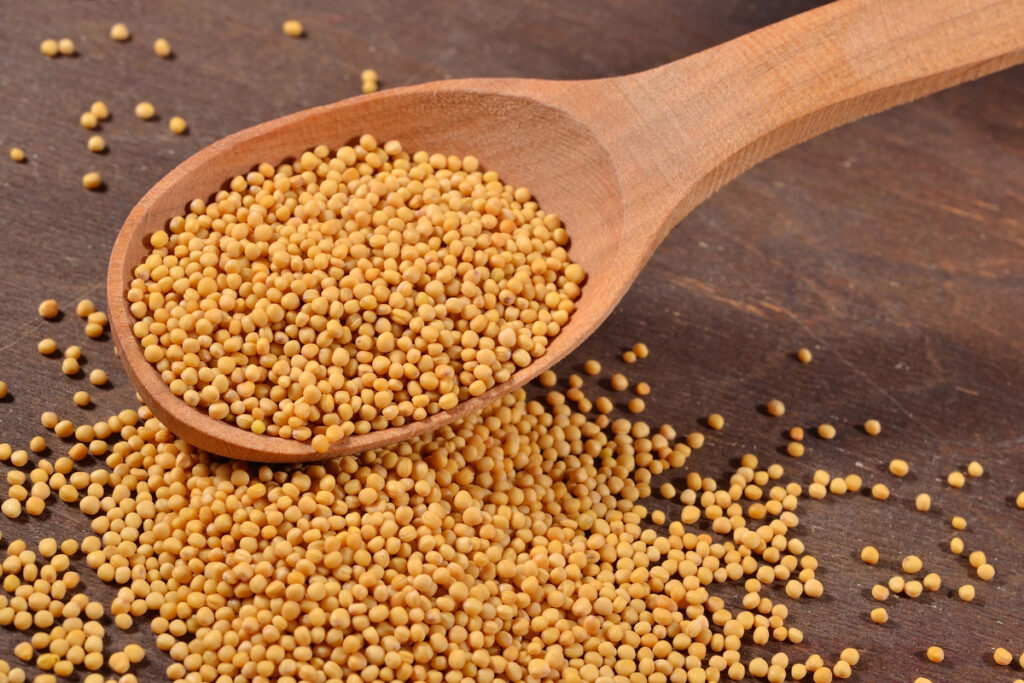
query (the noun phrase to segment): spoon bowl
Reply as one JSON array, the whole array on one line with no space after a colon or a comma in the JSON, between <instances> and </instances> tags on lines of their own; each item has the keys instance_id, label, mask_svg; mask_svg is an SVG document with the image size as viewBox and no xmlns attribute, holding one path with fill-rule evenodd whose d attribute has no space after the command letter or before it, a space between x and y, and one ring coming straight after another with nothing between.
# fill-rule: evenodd
<instances>
[{"instance_id":1,"label":"spoon bowl","mask_svg":"<svg viewBox=\"0 0 1024 683\"><path fill-rule=\"evenodd\" d=\"M299 112L235 133L199 151L160 180L130 212L112 250L107 286L112 336L132 383L152 411L174 433L203 450L228 457L263 462L300 462L350 454L408 439L473 413L537 376L573 350L610 314L667 232L693 208L736 175L773 154L837 126L924 95L1024 61L1024 4L1013 0L841 0L657 69L616 78L566 82L516 79L455 80L389 90ZM176 397L144 356L132 329L134 320L125 297L136 267L149 252L148 239L197 197L208 197L260 163L284 161L320 144L338 149L368 132L380 140L399 139L405 148L479 157L485 168L498 171L506 183L529 187L542 208L559 214L571 238L570 256L588 272L576 310L542 356L484 394L417 422L345 438L321 455L305 442L252 433L213 418Z\"/></svg>"}]
</instances>

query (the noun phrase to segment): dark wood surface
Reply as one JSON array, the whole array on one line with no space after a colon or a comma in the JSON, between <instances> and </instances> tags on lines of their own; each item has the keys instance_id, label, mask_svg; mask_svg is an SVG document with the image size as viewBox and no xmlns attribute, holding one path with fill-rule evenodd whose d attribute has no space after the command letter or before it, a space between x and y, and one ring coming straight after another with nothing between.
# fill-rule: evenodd
<instances>
[{"instance_id":1,"label":"dark wood surface","mask_svg":"<svg viewBox=\"0 0 1024 683\"><path fill-rule=\"evenodd\" d=\"M893 498L882 504L861 494L802 502L799 535L819 558L826 597L792 603L790 623L804 629L804 644L784 647L793 659L818 651L829 661L848 645L863 651L853 679L868 681L1011 681L1024 673L992 664L993 647L1024 650L1021 628L1024 513L1012 503L1024 481L1024 73L1019 67L829 133L753 169L708 201L672 233L612 318L561 370L576 370L588 356L603 360L607 372L626 368L613 357L636 340L650 344L653 355L627 372L653 385L646 418L690 432L710 412L722 412L727 423L687 465L706 474L723 474L746 451L786 466L787 476L806 482L817 468L889 484ZM94 391L96 419L132 404L132 394L108 342L86 339L72 305L85 295L101 304L107 254L123 218L149 185L197 149L230 132L266 119L358 93L360 69L375 67L384 87L462 76L524 76L567 79L623 74L678 58L814 6L814 2L671 2L375 3L167 2L97 3L41 0L0 5L0 377L11 389L0 405L0 440L22 449L42 429L37 416L50 408L77 421L87 418L69 399L85 382L59 374L59 361L39 356L34 346L44 335L85 348L86 368L107 368L113 386ZM869 587L895 573L900 556L912 551L943 576L943 590L914 600L889 599L890 623L871 625ZM4 540L86 535L88 521L75 509L54 502L41 519L0 520ZM990 584L977 580L966 561L947 551L952 514L967 517L966 547L985 551L998 574ZM783 429L828 421L840 431L832 443L809 436L807 456L797 461L781 454ZM106 100L114 116L101 127L110 152L91 155L77 117L94 99ZM985 475L957 492L945 484L946 475L974 458L985 464ZM38 53L41 39L73 37L79 55L50 60ZM127 635L110 626L114 645L135 641L156 652L147 626L138 623ZM56 323L39 319L35 307L53 296L66 312ZM91 194L79 185L83 172L100 170L107 190ZM772 420L757 408L772 396L786 401L786 417ZM283 19L302 19L308 36L297 41L281 35ZM131 108L143 98L156 104L158 121L138 121ZM884 471L893 456L909 460L912 474L899 481ZM106 36L115 20L129 24L133 40L117 45ZM876 568L858 562L859 549L870 542L884 557ZM10 650L23 636L0 629L0 657L13 661ZM150 48L157 36L170 39L175 59L159 60ZM979 586L972 604L957 601L951 590L965 581ZM165 127L173 114L189 120L189 135L175 137ZM112 595L78 559L89 590L108 599ZM871 416L883 422L883 434L869 439L857 426ZM154 653L140 673L160 678L167 660ZM930 644L946 648L946 662L932 665L922 654ZM924 491L934 498L929 514L913 510L913 498ZM18 166L6 159L9 146L23 147L29 162ZM801 366L792 355L802 345L814 350L815 362ZM48 433L52 458L68 447ZM682 480L675 471L656 480Z\"/></svg>"}]
</instances>

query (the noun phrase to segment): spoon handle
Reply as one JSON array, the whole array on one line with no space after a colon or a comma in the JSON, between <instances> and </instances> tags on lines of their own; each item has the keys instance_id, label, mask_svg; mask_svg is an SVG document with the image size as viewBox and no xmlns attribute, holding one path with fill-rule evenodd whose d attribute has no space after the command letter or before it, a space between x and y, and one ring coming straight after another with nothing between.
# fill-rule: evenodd
<instances>
[{"instance_id":1,"label":"spoon handle","mask_svg":"<svg viewBox=\"0 0 1024 683\"><path fill-rule=\"evenodd\" d=\"M617 159L636 167L636 178L649 179L651 187L640 189L636 204L651 207L648 249L652 249L679 220L721 186L755 164L794 145L849 122L1024 61L1024 0L841 0L791 18L697 54L651 70L603 82L603 87L618 86L616 96L628 109L631 121L627 132L622 124L623 108L606 106L601 112L592 109L584 114L606 120L594 129L607 131L605 141Z\"/></svg>"}]
</instances>

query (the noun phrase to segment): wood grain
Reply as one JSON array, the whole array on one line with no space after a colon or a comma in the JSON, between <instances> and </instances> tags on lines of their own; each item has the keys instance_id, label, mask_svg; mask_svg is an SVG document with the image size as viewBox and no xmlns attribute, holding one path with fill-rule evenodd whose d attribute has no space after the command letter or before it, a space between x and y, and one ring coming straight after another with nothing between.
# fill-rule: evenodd
<instances>
[{"instance_id":1,"label":"wood grain","mask_svg":"<svg viewBox=\"0 0 1024 683\"><path fill-rule=\"evenodd\" d=\"M800 535L821 561L825 598L793 604L791 621L806 633L805 644L785 648L793 658L819 651L828 659L850 644L864 653L852 680L1010 681L1022 672L995 667L991 648L1024 649L1019 632L1023 514L1011 501L1024 486L1024 317L1019 314L1024 295L1024 73L1017 67L829 133L750 170L697 209L670 234L611 318L560 368L576 372L588 356L653 385L647 418L689 432L710 412L722 412L728 423L689 464L709 474L721 473L745 451L779 462L803 482L817 467L888 483L894 495L885 505L856 495L802 504ZM1 7L0 142L25 148L30 161L21 167L0 158L0 375L12 392L0 405L0 439L23 448L41 429L37 415L49 408L80 422L133 404L132 392L108 343L87 340L71 307L81 295L101 301L107 255L121 221L149 187L188 155L220 137L263 120L357 93L360 69L376 67L385 88L446 77L503 76L574 79L631 73L701 50L813 6L811 2L623 3L595 0L582 11L572 3L389 3L357 8L323 0L292 8L254 0L243 11L226 3L75 3L43 0ZM869 586L888 577L906 552L916 552L945 579L943 592L889 603L891 620L884 628L868 623ZM98 407L84 412L69 402L83 381L66 378L33 348L43 335L85 348L86 368L107 368L113 387L92 391ZM38 521L0 519L4 539L88 534L88 522L78 511L54 502ZM986 551L998 574L989 585L976 581L965 560L946 552L953 513L967 517L966 546ZM107 101L115 116L102 128L111 152L98 158L87 152L77 115L98 97ZM783 428L826 421L839 427L835 442L808 439L808 455L796 461L778 453ZM139 641L151 652L139 675L160 679L168 660L154 650L148 628L139 623L126 635L109 626L114 646ZM986 475L956 492L944 485L945 474L973 459L984 462ZM50 61L37 53L40 39L74 37L81 56ZM652 358L628 368L611 357L638 339L652 346ZM51 324L34 314L39 301L52 295L61 302L66 316ZM279 23L292 15L305 21L309 36L301 41L282 37ZM948 596L948 588L969 581L979 584L979 599L968 605ZM148 123L133 118L130 108L141 98L154 102L162 119ZM913 474L901 481L884 474L884 464L897 455L910 461ZM108 191L92 195L79 187L82 173L101 170ZM125 21L135 33L130 44L116 45L105 36L114 21ZM773 395L787 402L787 416L775 421L756 409ZM114 595L78 559L87 589L105 601ZM866 542L883 551L881 565L869 568L855 559ZM149 45L159 35L170 39L177 59L158 60ZM164 126L175 113L190 120L190 135L173 137ZM882 420L883 433L872 440L856 430L868 416ZM932 513L913 512L913 497L922 490L933 494ZM21 635L2 629L0 655L7 659ZM933 643L946 648L946 662L929 664L922 652ZM815 361L805 367L789 357L801 345L814 349ZM431 39L397 40L422 33L424 26L445 27ZM53 455L68 447L48 434Z\"/></svg>"}]
</instances>

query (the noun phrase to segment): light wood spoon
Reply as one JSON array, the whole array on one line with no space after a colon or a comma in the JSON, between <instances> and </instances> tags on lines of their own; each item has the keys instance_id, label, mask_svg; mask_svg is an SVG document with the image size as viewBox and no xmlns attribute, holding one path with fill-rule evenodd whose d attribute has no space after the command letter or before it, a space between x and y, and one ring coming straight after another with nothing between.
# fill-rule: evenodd
<instances>
[{"instance_id":1,"label":"light wood spoon","mask_svg":"<svg viewBox=\"0 0 1024 683\"><path fill-rule=\"evenodd\" d=\"M477 411L552 366L593 333L621 299L667 232L714 191L751 166L800 142L851 121L1024 61L1024 0L840 0L662 67L618 78L567 82L515 79L456 80L395 89L306 110L238 132L203 149L168 174L144 196L126 220L111 254L107 292L113 337L132 382L154 413L176 434L205 451L246 460L275 462L316 460L361 451L407 439ZM133 320L124 297L135 266L145 258L149 236L185 209L190 199L212 195L230 177L247 172L262 161L279 162L320 144L341 147L366 131L383 140L397 138L406 148L477 157L509 183L528 186L543 208L560 213L571 237L571 255L589 273L576 312L543 356L485 394L419 422L344 439L321 456L306 443L255 434L214 419L175 397L144 357L132 331Z\"/></svg>"}]
</instances>

